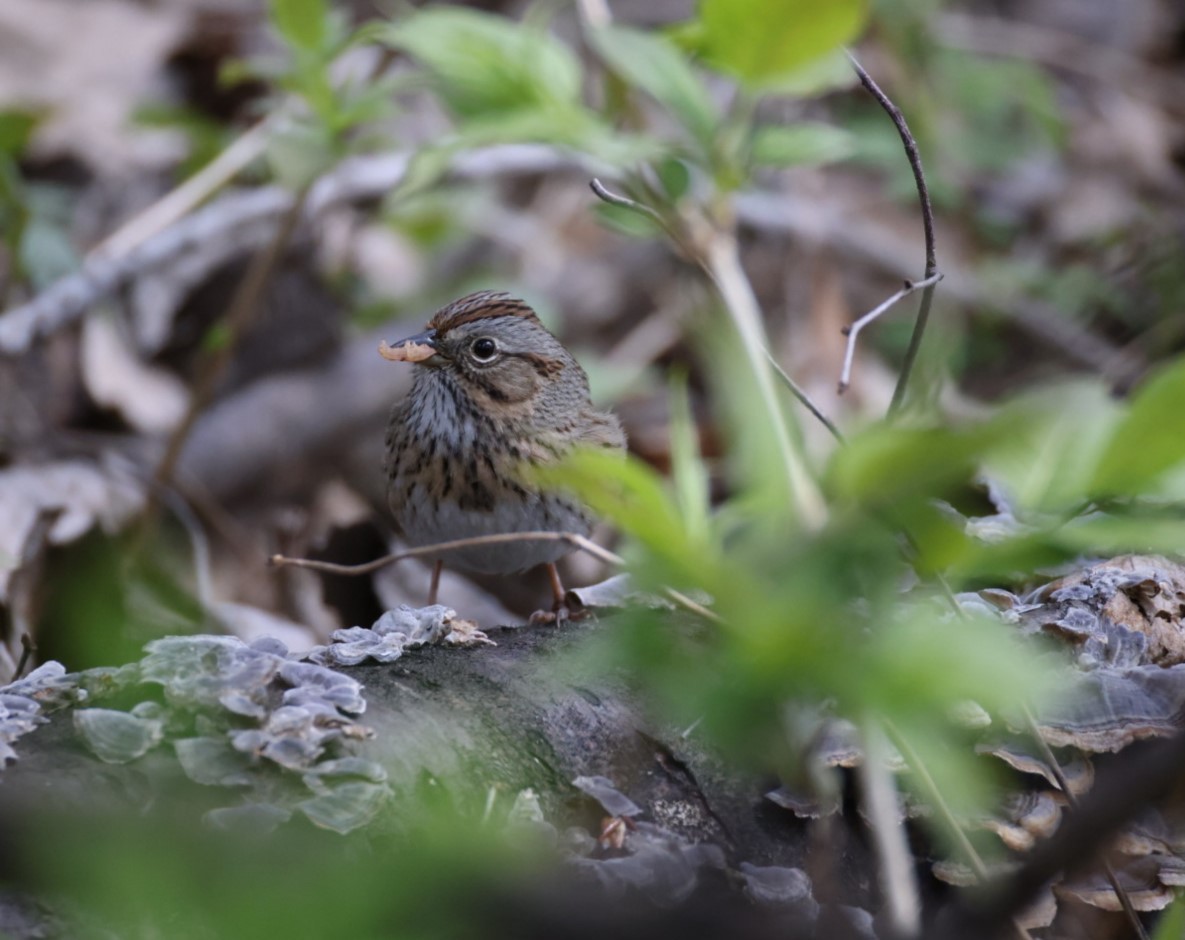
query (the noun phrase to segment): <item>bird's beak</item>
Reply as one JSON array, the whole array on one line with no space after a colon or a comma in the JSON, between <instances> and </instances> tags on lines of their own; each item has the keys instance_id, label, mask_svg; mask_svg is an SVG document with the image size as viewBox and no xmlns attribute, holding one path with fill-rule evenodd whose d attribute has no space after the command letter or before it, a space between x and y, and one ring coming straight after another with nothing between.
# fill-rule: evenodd
<instances>
[{"instance_id":1,"label":"bird's beak","mask_svg":"<svg viewBox=\"0 0 1185 940\"><path fill-rule=\"evenodd\" d=\"M436 330L428 330L389 345L384 341L380 343L379 352L382 357L391 361L403 361L415 363L425 363L437 354L436 337Z\"/></svg>"}]
</instances>

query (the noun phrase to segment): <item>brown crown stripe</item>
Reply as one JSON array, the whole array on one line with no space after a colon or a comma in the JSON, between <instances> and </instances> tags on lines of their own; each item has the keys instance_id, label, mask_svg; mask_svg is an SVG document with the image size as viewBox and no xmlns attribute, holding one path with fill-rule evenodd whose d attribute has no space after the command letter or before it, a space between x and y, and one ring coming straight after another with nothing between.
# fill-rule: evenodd
<instances>
[{"instance_id":1,"label":"brown crown stripe","mask_svg":"<svg viewBox=\"0 0 1185 940\"><path fill-rule=\"evenodd\" d=\"M482 291L468 295L453 302L438 311L427 324L427 328L436 330L439 335L463 324L494 317L515 316L538 322L536 314L525 302L508 294L499 292Z\"/></svg>"}]
</instances>

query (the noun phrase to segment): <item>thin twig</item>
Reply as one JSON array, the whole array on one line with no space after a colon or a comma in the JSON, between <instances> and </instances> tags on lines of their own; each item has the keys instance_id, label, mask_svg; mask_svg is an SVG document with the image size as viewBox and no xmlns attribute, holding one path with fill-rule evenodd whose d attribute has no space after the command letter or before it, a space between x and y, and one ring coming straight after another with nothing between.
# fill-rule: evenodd
<instances>
[{"instance_id":1,"label":"thin twig","mask_svg":"<svg viewBox=\"0 0 1185 940\"><path fill-rule=\"evenodd\" d=\"M625 559L577 533L548 531L528 531L524 532L490 534L446 541L404 550L359 565L344 565L310 559L288 557L277 554L269 557L268 564L277 567L294 567L343 576L358 576L365 575L406 559L438 555L444 552L463 548L528 541L557 541L566 543L606 563L620 568L626 566ZM719 615L674 589L668 587L663 589L665 595L677 604L706 619L716 623L722 622Z\"/></svg>"},{"instance_id":2,"label":"thin twig","mask_svg":"<svg viewBox=\"0 0 1185 940\"><path fill-rule=\"evenodd\" d=\"M37 651L37 646L31 635L26 631L21 634L20 640L22 647L22 653L15 670L9 682L14 682L22 677L33 655Z\"/></svg>"},{"instance_id":3,"label":"thin twig","mask_svg":"<svg viewBox=\"0 0 1185 940\"><path fill-rule=\"evenodd\" d=\"M853 218L847 210L833 202L786 193L766 191L739 192L732 200L740 223L761 233L782 232L809 244L827 246L895 279L914 278L914 264L891 225L864 218ZM943 293L961 307L965 316L979 318L1001 318L1074 363L1112 376L1117 381L1131 382L1147 369L1146 361L1132 350L1125 350L1071 320L1056 304L1013 293L1005 295L990 287L969 269L960 269L948 260L944 266Z\"/></svg>"},{"instance_id":4,"label":"thin twig","mask_svg":"<svg viewBox=\"0 0 1185 940\"><path fill-rule=\"evenodd\" d=\"M843 443L844 437L837 427L821 410L806 393L782 367L768 350L766 350L766 358L777 375L802 405L808 409L814 417L822 423L838 442Z\"/></svg>"},{"instance_id":5,"label":"thin twig","mask_svg":"<svg viewBox=\"0 0 1185 940\"><path fill-rule=\"evenodd\" d=\"M897 790L886 760L887 744L883 731L876 722L869 720L863 724L864 759L856 768L862 786L863 802L870 824L879 865L881 880L893 936L903 938L917 937L921 926L921 904L913 861L904 827L898 817Z\"/></svg>"},{"instance_id":6,"label":"thin twig","mask_svg":"<svg viewBox=\"0 0 1185 940\"><path fill-rule=\"evenodd\" d=\"M1071 810L1078 812L1080 804L1061 768L1059 760L1041 733L1035 717L1027 704L1021 703L1021 709L1030 734L1040 750L1042 756L1048 765ZM1148 940L1148 936L1127 892L1120 883L1112 865L1105 855L1100 854L1099 859L1106 878L1116 895L1134 933L1138 940Z\"/></svg>"},{"instance_id":7,"label":"thin twig","mask_svg":"<svg viewBox=\"0 0 1185 940\"><path fill-rule=\"evenodd\" d=\"M862 85L871 93L892 120L901 138L915 181L922 214L926 251L926 263L923 282L928 281L937 274L936 248L933 212L917 143L901 111L880 88L849 51L848 57L856 72ZM935 281L924 288L918 315L889 409L890 416L900 408L922 341L931 309Z\"/></svg>"},{"instance_id":8,"label":"thin twig","mask_svg":"<svg viewBox=\"0 0 1185 940\"><path fill-rule=\"evenodd\" d=\"M844 358L838 388L840 395L849 388L852 367L857 340L861 331L906 297L920 289L929 288L943 278L939 272L920 282L906 282L902 289L898 291L872 310L855 321L843 330L847 338Z\"/></svg>"}]
</instances>

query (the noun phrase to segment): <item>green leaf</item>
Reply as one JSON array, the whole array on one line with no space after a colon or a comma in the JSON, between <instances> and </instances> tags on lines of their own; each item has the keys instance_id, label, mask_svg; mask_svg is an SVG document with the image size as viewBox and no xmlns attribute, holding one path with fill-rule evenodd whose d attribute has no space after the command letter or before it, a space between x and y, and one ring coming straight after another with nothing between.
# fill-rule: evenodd
<instances>
[{"instance_id":1,"label":"green leaf","mask_svg":"<svg viewBox=\"0 0 1185 940\"><path fill-rule=\"evenodd\" d=\"M880 423L849 438L846 446L837 451L829 469L828 479L833 491L838 497L877 506L892 505L909 498L927 500L940 495L951 486L969 481L981 456L993 441L1001 436L1002 430L987 425L959 431L941 427L912 428Z\"/></svg>"},{"instance_id":2,"label":"green leaf","mask_svg":"<svg viewBox=\"0 0 1185 940\"><path fill-rule=\"evenodd\" d=\"M611 26L591 30L590 41L603 61L629 84L643 90L668 109L700 144L711 144L718 117L717 110L706 89L683 54L673 42L661 36L625 27Z\"/></svg>"},{"instance_id":3,"label":"green leaf","mask_svg":"<svg viewBox=\"0 0 1185 940\"><path fill-rule=\"evenodd\" d=\"M21 266L28 276L34 287L39 289L47 287L55 281L78 268L79 259L66 229L58 222L35 214L29 220L23 231L20 247Z\"/></svg>"},{"instance_id":4,"label":"green leaf","mask_svg":"<svg viewBox=\"0 0 1185 940\"><path fill-rule=\"evenodd\" d=\"M673 372L669 386L671 451L672 476L677 500L686 527L692 538L698 542L706 540L709 529L709 483L707 470L700 452L698 431L691 409L685 372Z\"/></svg>"},{"instance_id":5,"label":"green leaf","mask_svg":"<svg viewBox=\"0 0 1185 940\"><path fill-rule=\"evenodd\" d=\"M1168 515L1146 516L1111 516L1095 514L1071 522L1051 535L1069 551L1107 557L1125 553L1148 554L1179 554L1185 542L1185 520Z\"/></svg>"},{"instance_id":6,"label":"green leaf","mask_svg":"<svg viewBox=\"0 0 1185 940\"><path fill-rule=\"evenodd\" d=\"M810 0L703 0L700 9L704 58L714 67L735 77L752 89L764 88L793 70L820 59L857 35L867 16L867 0L829 0L825 4Z\"/></svg>"},{"instance_id":7,"label":"green leaf","mask_svg":"<svg viewBox=\"0 0 1185 940\"><path fill-rule=\"evenodd\" d=\"M18 156L23 152L42 116L38 111L13 108L0 110L0 153Z\"/></svg>"},{"instance_id":8,"label":"green leaf","mask_svg":"<svg viewBox=\"0 0 1185 940\"><path fill-rule=\"evenodd\" d=\"M273 25L286 42L294 48L307 51L318 50L324 46L330 34L330 13L327 0L269 0L270 17Z\"/></svg>"},{"instance_id":9,"label":"green leaf","mask_svg":"<svg viewBox=\"0 0 1185 940\"><path fill-rule=\"evenodd\" d=\"M308 184L332 165L335 155L334 147L328 129L323 125L304 122L293 122L279 129L269 137L266 148L266 156L273 173L281 183L291 189L297 190Z\"/></svg>"},{"instance_id":10,"label":"green leaf","mask_svg":"<svg viewBox=\"0 0 1185 940\"><path fill-rule=\"evenodd\" d=\"M1127 416L1122 420L1109 441L1097 465L1091 488L1096 495L1137 495L1185 459L1185 434L1182 423L1185 412L1185 359L1181 359L1159 371L1136 393Z\"/></svg>"},{"instance_id":11,"label":"green leaf","mask_svg":"<svg viewBox=\"0 0 1185 940\"><path fill-rule=\"evenodd\" d=\"M657 163L654 167L656 173L666 194L672 203L678 202L687 192L690 186L691 178L689 168L685 162L674 157L670 157Z\"/></svg>"},{"instance_id":12,"label":"green leaf","mask_svg":"<svg viewBox=\"0 0 1185 940\"><path fill-rule=\"evenodd\" d=\"M844 50L838 49L833 52L811 61L765 83L764 88L766 92L805 98L818 96L828 92L849 88L858 83L858 78Z\"/></svg>"},{"instance_id":13,"label":"green leaf","mask_svg":"<svg viewBox=\"0 0 1185 940\"><path fill-rule=\"evenodd\" d=\"M1099 382L1076 381L1043 387L1011 401L991 422L1000 430L1000 442L984 459L984 471L986 476L1002 487L1021 515L1033 512L1061 512L1083 502L1089 495L1091 477L1121 415L1121 410Z\"/></svg>"},{"instance_id":14,"label":"green leaf","mask_svg":"<svg viewBox=\"0 0 1185 940\"><path fill-rule=\"evenodd\" d=\"M1178 897L1169 908L1163 912L1151 940L1177 940L1185 935L1185 899Z\"/></svg>"},{"instance_id":15,"label":"green leaf","mask_svg":"<svg viewBox=\"0 0 1185 940\"><path fill-rule=\"evenodd\" d=\"M566 456L560 464L531 470L531 476L548 486L571 491L599 515L611 520L625 532L643 545L652 558L691 580L708 577L716 565L716 556L704 541L692 537L678 504L657 472L636 458L598 450L583 449Z\"/></svg>"},{"instance_id":16,"label":"green leaf","mask_svg":"<svg viewBox=\"0 0 1185 940\"><path fill-rule=\"evenodd\" d=\"M751 154L753 162L759 165L782 167L801 165L817 165L845 159L854 152L854 143L852 135L843 129L819 122L800 122L789 127L769 126L758 128L753 137Z\"/></svg>"},{"instance_id":17,"label":"green leaf","mask_svg":"<svg viewBox=\"0 0 1185 940\"><path fill-rule=\"evenodd\" d=\"M460 117L493 118L500 114L558 104L573 106L579 105L580 68L571 50L536 26L517 23L504 17L455 7L441 7L421 10L383 31L382 41L415 57L431 71L448 106Z\"/></svg>"},{"instance_id":18,"label":"green leaf","mask_svg":"<svg viewBox=\"0 0 1185 940\"><path fill-rule=\"evenodd\" d=\"M597 202L594 207L594 211L599 220L607 227L624 235L648 240L664 236L663 228L649 217L630 209L601 202Z\"/></svg>"},{"instance_id":19,"label":"green leaf","mask_svg":"<svg viewBox=\"0 0 1185 940\"><path fill-rule=\"evenodd\" d=\"M568 148L615 165L625 166L657 156L661 146L653 139L617 131L598 120L595 115L581 107L560 107L525 109L500 115L486 116L465 121L451 140L456 146L475 147L514 142L540 142Z\"/></svg>"}]
</instances>

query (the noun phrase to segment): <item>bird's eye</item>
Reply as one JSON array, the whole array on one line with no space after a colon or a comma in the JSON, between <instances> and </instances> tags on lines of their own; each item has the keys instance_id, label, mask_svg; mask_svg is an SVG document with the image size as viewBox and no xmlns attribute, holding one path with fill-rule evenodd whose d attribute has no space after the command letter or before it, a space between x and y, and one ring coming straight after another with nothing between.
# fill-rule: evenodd
<instances>
[{"instance_id":1,"label":"bird's eye","mask_svg":"<svg viewBox=\"0 0 1185 940\"><path fill-rule=\"evenodd\" d=\"M471 352L474 358L481 362L489 362L497 355L498 348L496 343L493 339L486 337L475 339L471 346Z\"/></svg>"}]
</instances>

